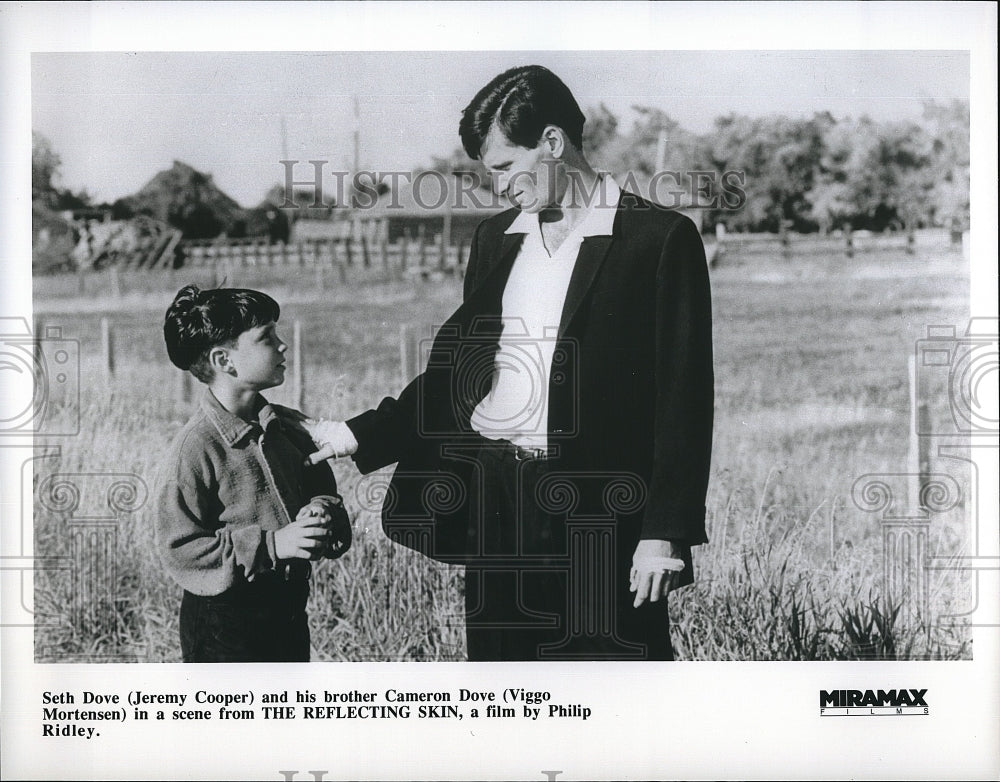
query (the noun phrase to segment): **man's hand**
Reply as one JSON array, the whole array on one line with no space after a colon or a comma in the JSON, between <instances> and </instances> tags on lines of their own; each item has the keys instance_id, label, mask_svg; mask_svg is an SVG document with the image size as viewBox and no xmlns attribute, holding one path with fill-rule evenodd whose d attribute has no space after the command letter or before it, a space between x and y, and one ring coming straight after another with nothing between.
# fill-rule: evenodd
<instances>
[{"instance_id":1,"label":"man's hand","mask_svg":"<svg viewBox=\"0 0 1000 782\"><path fill-rule=\"evenodd\" d=\"M274 532L274 540L275 554L279 560L284 560L296 558L310 560L320 559L326 544L327 530L322 517L305 514L310 505L305 507L298 515L296 521Z\"/></svg>"},{"instance_id":2,"label":"man's hand","mask_svg":"<svg viewBox=\"0 0 1000 782\"><path fill-rule=\"evenodd\" d=\"M354 454L359 446L352 431L344 422L304 418L299 424L308 434L317 446L319 450L309 455L306 460L306 465L313 465L325 460Z\"/></svg>"},{"instance_id":3,"label":"man's hand","mask_svg":"<svg viewBox=\"0 0 1000 782\"><path fill-rule=\"evenodd\" d=\"M633 555L633 563L630 575L630 591L636 593L634 607L640 607L647 599L653 602L658 601L661 597L665 598L677 581L678 575L685 565L682 559L681 546L670 541L658 540L640 540Z\"/></svg>"},{"instance_id":4,"label":"man's hand","mask_svg":"<svg viewBox=\"0 0 1000 782\"><path fill-rule=\"evenodd\" d=\"M349 427L344 422L321 419L314 419L297 410L279 405L274 405L280 416L283 424L310 437L319 450L311 454L305 461L305 465L313 465L330 458L352 455L358 449L358 444Z\"/></svg>"}]
</instances>

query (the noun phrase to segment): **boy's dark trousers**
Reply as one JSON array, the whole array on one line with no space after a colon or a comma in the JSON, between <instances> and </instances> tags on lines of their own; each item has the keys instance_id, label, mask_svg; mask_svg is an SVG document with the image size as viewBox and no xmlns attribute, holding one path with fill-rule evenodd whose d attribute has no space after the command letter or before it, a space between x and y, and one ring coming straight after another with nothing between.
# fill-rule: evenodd
<instances>
[{"instance_id":1,"label":"boy's dark trousers","mask_svg":"<svg viewBox=\"0 0 1000 782\"><path fill-rule=\"evenodd\" d=\"M305 567L293 566L286 578L285 571L261 574L251 582L239 584L219 595L206 597L184 592L180 613L180 633L183 662L203 663L212 662L308 662L310 658L310 638L305 605L309 594L308 563L302 562Z\"/></svg>"}]
</instances>

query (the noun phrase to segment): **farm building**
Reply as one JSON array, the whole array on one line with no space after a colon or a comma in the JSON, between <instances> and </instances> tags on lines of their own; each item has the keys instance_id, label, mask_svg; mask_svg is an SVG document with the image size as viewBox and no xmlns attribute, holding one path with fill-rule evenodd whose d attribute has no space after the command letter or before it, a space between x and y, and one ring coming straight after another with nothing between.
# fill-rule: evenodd
<instances>
[{"instance_id":1,"label":"farm building","mask_svg":"<svg viewBox=\"0 0 1000 782\"><path fill-rule=\"evenodd\" d=\"M456 176L448 176L435 171L420 173L399 183L395 189L382 194L371 208L360 210L362 222L369 226L370 235L391 242L403 239L431 238L438 235L446 235L446 243L464 245L470 242L476 227L481 221L497 213L506 207L506 203L492 197L489 191L464 184Z\"/></svg>"},{"instance_id":2,"label":"farm building","mask_svg":"<svg viewBox=\"0 0 1000 782\"><path fill-rule=\"evenodd\" d=\"M312 217L296 214L291 230L291 242L358 239L363 235L372 244L410 240L430 241L445 234L450 245L468 245L478 223L508 207L507 202L483 189L459 184L458 178L430 171L400 182L395 190L381 193L370 207L366 204L372 197L365 195L359 196L361 206L354 209L339 207L331 210L329 216ZM701 230L705 210L691 207L689 197L684 197L677 210L690 217ZM640 194L647 195L646 182L640 179L630 183Z\"/></svg>"}]
</instances>

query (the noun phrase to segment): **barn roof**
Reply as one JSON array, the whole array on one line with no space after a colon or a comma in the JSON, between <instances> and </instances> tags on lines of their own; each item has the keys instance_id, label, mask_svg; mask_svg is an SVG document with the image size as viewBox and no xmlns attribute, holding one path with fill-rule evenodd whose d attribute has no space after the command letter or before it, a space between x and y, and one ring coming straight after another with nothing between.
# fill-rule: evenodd
<instances>
[{"instance_id":1,"label":"barn roof","mask_svg":"<svg viewBox=\"0 0 1000 782\"><path fill-rule=\"evenodd\" d=\"M461 212L484 218L510 206L503 200L493 195L491 191L473 186L471 182L464 182L457 177L434 171L424 171L405 177L399 177L393 190L391 180L385 180L390 190L380 196L373 207L361 210L365 219L392 218L440 218L450 211L453 215Z\"/></svg>"}]
</instances>

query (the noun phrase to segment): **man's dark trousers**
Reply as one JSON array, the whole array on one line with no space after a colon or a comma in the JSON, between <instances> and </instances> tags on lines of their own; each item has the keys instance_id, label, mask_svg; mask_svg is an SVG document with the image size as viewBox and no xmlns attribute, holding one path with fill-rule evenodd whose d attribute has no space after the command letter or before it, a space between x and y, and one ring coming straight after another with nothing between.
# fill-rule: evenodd
<instances>
[{"instance_id":1,"label":"man's dark trousers","mask_svg":"<svg viewBox=\"0 0 1000 782\"><path fill-rule=\"evenodd\" d=\"M476 489L470 500L479 509L469 538L477 540L483 556L466 564L465 611L468 660L476 661L597 660L606 659L673 660L666 600L635 607L609 596L623 591L612 580L628 578L627 557L615 556L582 548L613 544L612 520L606 521L603 534L600 520L589 529L573 531L573 510L579 511L580 496L574 496L573 483L560 475L558 458L522 459L509 443L484 439L475 459L482 469L483 482L470 482ZM600 568L593 567L598 560L604 560Z\"/></svg>"}]
</instances>

